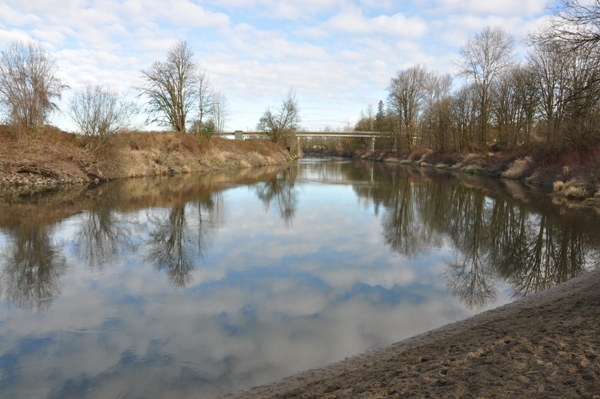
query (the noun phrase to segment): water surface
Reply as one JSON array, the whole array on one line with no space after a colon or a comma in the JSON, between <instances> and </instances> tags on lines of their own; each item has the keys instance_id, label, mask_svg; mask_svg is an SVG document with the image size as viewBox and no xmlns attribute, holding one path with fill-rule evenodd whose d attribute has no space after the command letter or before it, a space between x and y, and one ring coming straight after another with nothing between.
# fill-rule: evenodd
<instances>
[{"instance_id":1,"label":"water surface","mask_svg":"<svg viewBox=\"0 0 600 399\"><path fill-rule=\"evenodd\" d=\"M394 342L558 284L599 264L598 214L591 210L574 210L553 203L547 195L517 184L394 166L337 159L304 159L293 165L225 174L130 180L3 202L0 218L0 398L91 398L124 397L149 398L205 398L261 384Z\"/></svg>"}]
</instances>

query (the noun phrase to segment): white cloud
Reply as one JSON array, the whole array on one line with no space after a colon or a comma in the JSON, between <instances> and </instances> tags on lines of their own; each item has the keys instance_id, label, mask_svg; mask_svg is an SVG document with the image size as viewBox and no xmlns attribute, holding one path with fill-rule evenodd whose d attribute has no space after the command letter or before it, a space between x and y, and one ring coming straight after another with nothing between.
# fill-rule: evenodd
<instances>
[{"instance_id":1,"label":"white cloud","mask_svg":"<svg viewBox=\"0 0 600 399\"><path fill-rule=\"evenodd\" d=\"M19 26L27 24L32 24L40 21L40 18L34 14L22 12L12 7L5 3L0 4L0 24L9 24Z\"/></svg>"},{"instance_id":2,"label":"white cloud","mask_svg":"<svg viewBox=\"0 0 600 399\"><path fill-rule=\"evenodd\" d=\"M194 3L187 0L180 0L173 2L169 2L169 4L162 4L164 13L163 15L172 23L192 28L221 28L229 25L229 16L225 14L221 13L210 12Z\"/></svg>"},{"instance_id":3,"label":"white cloud","mask_svg":"<svg viewBox=\"0 0 600 399\"><path fill-rule=\"evenodd\" d=\"M14 42L22 42L26 43L32 40L32 37L27 32L20 30L14 29L10 30L6 30L0 29L0 44L6 46Z\"/></svg>"},{"instance_id":4,"label":"white cloud","mask_svg":"<svg viewBox=\"0 0 600 399\"><path fill-rule=\"evenodd\" d=\"M210 1L210 3L216 6L223 7L231 11L241 9L248 10L255 14L268 19L285 19L296 20L299 18L309 17L332 9L341 8L348 6L349 0L217 0Z\"/></svg>"},{"instance_id":5,"label":"white cloud","mask_svg":"<svg viewBox=\"0 0 600 399\"><path fill-rule=\"evenodd\" d=\"M322 24L318 27L326 33L347 34L361 36L365 35L374 36L382 36L401 37L414 39L418 39L425 35L428 30L426 22L420 18L407 18L404 14L400 13L389 15L382 15L375 17L366 17L357 9L350 9L334 16ZM320 31L313 29L308 29L307 34L315 36Z\"/></svg>"},{"instance_id":6,"label":"white cloud","mask_svg":"<svg viewBox=\"0 0 600 399\"><path fill-rule=\"evenodd\" d=\"M548 0L488 0L484 1L478 0L438 0L443 12L461 13L484 14L490 14L502 16L529 16L538 14L547 11L548 6L555 2Z\"/></svg>"}]
</instances>

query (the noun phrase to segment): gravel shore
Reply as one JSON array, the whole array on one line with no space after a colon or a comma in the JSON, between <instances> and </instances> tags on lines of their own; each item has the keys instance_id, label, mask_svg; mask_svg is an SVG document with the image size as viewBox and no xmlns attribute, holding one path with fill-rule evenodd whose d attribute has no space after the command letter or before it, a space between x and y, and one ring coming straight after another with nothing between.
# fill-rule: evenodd
<instances>
[{"instance_id":1,"label":"gravel shore","mask_svg":"<svg viewBox=\"0 0 600 399\"><path fill-rule=\"evenodd\" d=\"M320 369L310 370L278 382L219 397L223 399L270 398L315 398L330 399L353 398L581 398L600 399L600 270L595 270L556 287L473 317L361 355L347 359Z\"/></svg>"}]
</instances>

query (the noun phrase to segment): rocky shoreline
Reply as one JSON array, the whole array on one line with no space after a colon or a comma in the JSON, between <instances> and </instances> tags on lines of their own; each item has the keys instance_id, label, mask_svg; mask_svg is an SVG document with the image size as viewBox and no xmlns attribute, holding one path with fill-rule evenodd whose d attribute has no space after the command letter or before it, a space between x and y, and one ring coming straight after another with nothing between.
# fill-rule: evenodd
<instances>
[{"instance_id":1,"label":"rocky shoreline","mask_svg":"<svg viewBox=\"0 0 600 399\"><path fill-rule=\"evenodd\" d=\"M285 399L406 398L579 398L600 399L600 270L594 270L558 286L462 321L457 322L389 346L347 359L323 368L307 371L283 380L248 390L221 396L220 399L274 398Z\"/></svg>"},{"instance_id":2,"label":"rocky shoreline","mask_svg":"<svg viewBox=\"0 0 600 399\"><path fill-rule=\"evenodd\" d=\"M572 206L588 206L600 209L600 178L595 170L596 164L588 165L568 162L564 160L555 161L556 164L544 165L538 165L532 156L521 156L497 154L437 154L430 150L420 148L411 153L399 153L383 151L372 153L363 153L359 152L350 154L342 152L309 152L308 155L332 155L392 164L398 164L411 167L458 172L473 175L479 175L494 178L519 181L533 186L551 189L553 195L558 201L566 203Z\"/></svg>"},{"instance_id":3,"label":"rocky shoreline","mask_svg":"<svg viewBox=\"0 0 600 399\"><path fill-rule=\"evenodd\" d=\"M27 175L13 174L0 177L0 196L5 195L14 195L25 196L47 191L52 191L61 188L68 188L72 186L88 184L90 181L83 178L72 178L68 177L54 178L41 176L28 173Z\"/></svg>"}]
</instances>

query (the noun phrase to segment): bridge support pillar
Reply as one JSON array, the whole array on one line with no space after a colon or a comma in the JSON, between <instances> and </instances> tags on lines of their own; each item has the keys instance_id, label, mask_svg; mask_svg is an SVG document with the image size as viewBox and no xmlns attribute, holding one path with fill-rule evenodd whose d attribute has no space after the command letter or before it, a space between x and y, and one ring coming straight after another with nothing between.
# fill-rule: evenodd
<instances>
[{"instance_id":1,"label":"bridge support pillar","mask_svg":"<svg viewBox=\"0 0 600 399\"><path fill-rule=\"evenodd\" d=\"M237 130L234 133L235 136L235 140L243 140L243 131Z\"/></svg>"},{"instance_id":2,"label":"bridge support pillar","mask_svg":"<svg viewBox=\"0 0 600 399\"><path fill-rule=\"evenodd\" d=\"M375 137L371 137L370 142L370 153L373 153L375 150Z\"/></svg>"}]
</instances>

